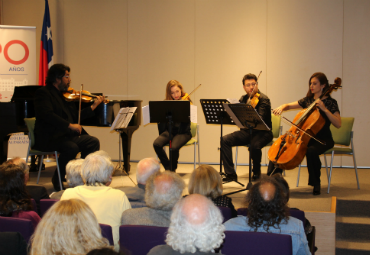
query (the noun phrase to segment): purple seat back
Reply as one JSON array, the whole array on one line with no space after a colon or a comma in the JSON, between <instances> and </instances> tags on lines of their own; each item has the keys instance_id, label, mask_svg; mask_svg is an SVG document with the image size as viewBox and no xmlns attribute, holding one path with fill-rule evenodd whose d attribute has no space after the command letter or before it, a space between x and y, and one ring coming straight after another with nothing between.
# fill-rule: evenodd
<instances>
[{"instance_id":1,"label":"purple seat back","mask_svg":"<svg viewBox=\"0 0 370 255\"><path fill-rule=\"evenodd\" d=\"M217 206L220 210L222 214L224 219L223 222L223 223L232 218L232 212L231 208L219 206Z\"/></svg>"},{"instance_id":2,"label":"purple seat back","mask_svg":"<svg viewBox=\"0 0 370 255\"><path fill-rule=\"evenodd\" d=\"M33 212L34 210L37 214L38 213L37 209L37 205L35 200L32 198L31 197L31 201L33 208Z\"/></svg>"},{"instance_id":3,"label":"purple seat back","mask_svg":"<svg viewBox=\"0 0 370 255\"><path fill-rule=\"evenodd\" d=\"M267 254L272 255L278 255L282 254L287 255L292 255L292 240L290 235L255 232L233 231L225 231L225 237L223 245L221 249L222 254L242 254L265 255Z\"/></svg>"},{"instance_id":4,"label":"purple seat back","mask_svg":"<svg viewBox=\"0 0 370 255\"><path fill-rule=\"evenodd\" d=\"M296 209L290 209L290 214L291 216L300 220L303 222L303 226L305 223L305 215L304 211L303 211ZM239 215L247 216L248 210L248 208L241 208L237 209L238 216Z\"/></svg>"},{"instance_id":5,"label":"purple seat back","mask_svg":"<svg viewBox=\"0 0 370 255\"><path fill-rule=\"evenodd\" d=\"M45 214L48 209L55 203L59 201L58 199L41 199L40 202L40 207L41 217Z\"/></svg>"},{"instance_id":6,"label":"purple seat back","mask_svg":"<svg viewBox=\"0 0 370 255\"><path fill-rule=\"evenodd\" d=\"M25 219L8 217L4 217L0 216L0 232L19 232L23 237L27 243L32 235L34 231L34 229L31 220Z\"/></svg>"},{"instance_id":7,"label":"purple seat back","mask_svg":"<svg viewBox=\"0 0 370 255\"><path fill-rule=\"evenodd\" d=\"M99 223L101 229L102 235L104 238L108 239L110 244L113 245L114 245L113 237L112 228L110 225L104 224Z\"/></svg>"},{"instance_id":8,"label":"purple seat back","mask_svg":"<svg viewBox=\"0 0 370 255\"><path fill-rule=\"evenodd\" d=\"M120 243L121 250L128 250L133 255L146 255L152 248L156 246L165 244L166 233L168 229L167 227L146 226L130 225L123 225L119 227Z\"/></svg>"}]
</instances>

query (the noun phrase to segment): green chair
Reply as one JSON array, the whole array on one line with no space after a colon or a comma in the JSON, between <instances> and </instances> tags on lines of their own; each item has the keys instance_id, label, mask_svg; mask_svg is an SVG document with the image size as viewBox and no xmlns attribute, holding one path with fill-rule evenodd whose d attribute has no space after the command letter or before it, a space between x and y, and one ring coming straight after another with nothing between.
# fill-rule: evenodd
<instances>
[{"instance_id":1,"label":"green chair","mask_svg":"<svg viewBox=\"0 0 370 255\"><path fill-rule=\"evenodd\" d=\"M277 116L273 114L271 114L272 127L273 139L273 140L264 147L271 146L275 141L282 133L281 118L280 116ZM235 161L234 168L236 173L237 166L238 148L238 146L236 146ZM249 147L249 145L244 146L247 147ZM284 173L285 175L285 170Z\"/></svg>"},{"instance_id":2,"label":"green chair","mask_svg":"<svg viewBox=\"0 0 370 255\"><path fill-rule=\"evenodd\" d=\"M24 120L27 126L29 133L29 146L26 159L26 163L28 163L28 160L29 156L41 156L40 158L38 175L37 182L38 185L40 176L41 172L42 164L45 154L46 155L54 154L55 156L57 169L59 180L59 184L62 190L62 185L59 167L58 160L58 153L57 151L47 152L40 151L32 149L35 143L34 129L35 125L36 118L25 118Z\"/></svg>"},{"instance_id":3,"label":"green chair","mask_svg":"<svg viewBox=\"0 0 370 255\"><path fill-rule=\"evenodd\" d=\"M191 121L191 132L192 138L183 146L187 146L194 145L194 170L196 167L196 154L197 148L195 147L198 147L198 167L200 163L200 147L199 140L200 142L199 133L199 125L196 124L198 123L192 123ZM164 146L168 146L168 143L167 145Z\"/></svg>"},{"instance_id":4,"label":"green chair","mask_svg":"<svg viewBox=\"0 0 370 255\"><path fill-rule=\"evenodd\" d=\"M330 128L333 138L335 145L339 145L343 147L337 147L335 146L323 153L325 161L325 165L327 174L328 182L328 189L327 193L329 193L332 174L333 165L333 161L334 155L352 155L353 159L358 189L360 189L359 181L358 177L357 166L355 158L355 154L353 140L353 133L352 129L354 121L354 118L350 117L341 117L341 128L336 128L331 124ZM330 154L331 156L330 172L328 174L328 169L326 155ZM297 188L299 182L300 166L299 169L297 183Z\"/></svg>"}]
</instances>

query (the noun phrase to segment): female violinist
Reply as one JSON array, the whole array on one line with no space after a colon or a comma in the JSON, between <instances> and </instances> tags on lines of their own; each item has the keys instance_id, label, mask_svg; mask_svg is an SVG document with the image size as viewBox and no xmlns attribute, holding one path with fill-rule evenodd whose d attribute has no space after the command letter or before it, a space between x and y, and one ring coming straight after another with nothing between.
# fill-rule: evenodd
<instances>
[{"instance_id":1,"label":"female violinist","mask_svg":"<svg viewBox=\"0 0 370 255\"><path fill-rule=\"evenodd\" d=\"M177 123L175 122L172 128L172 171L176 171L178 162L180 148L186 144L191 138L190 123ZM166 171L171 169L169 158L163 148L170 141L169 130L169 126L165 123L158 123L159 136L155 140L153 144L154 149ZM176 80L170 80L167 85L166 89L165 100L190 100L184 91L182 84Z\"/></svg>"},{"instance_id":2,"label":"female violinist","mask_svg":"<svg viewBox=\"0 0 370 255\"><path fill-rule=\"evenodd\" d=\"M309 80L309 89L306 96L298 101L286 104L284 104L273 110L274 114L278 115L287 110L303 108L308 108L317 99L316 105L319 109L320 115L325 119L325 123L321 130L316 134L315 138L323 142L323 144L314 139L310 139L307 145L306 157L309 176L308 185L313 186L313 195L319 195L321 192L320 180L321 170L321 162L318 156L334 146L334 143L330 129L330 125L332 124L337 128L341 128L341 121L339 108L336 100L331 97L330 94L320 99L320 97L329 87L329 83L325 74L320 72L317 72L312 75ZM278 172L282 172L282 170L278 168L274 170L274 166L271 161L268 168L268 175L274 171L274 173Z\"/></svg>"}]
</instances>

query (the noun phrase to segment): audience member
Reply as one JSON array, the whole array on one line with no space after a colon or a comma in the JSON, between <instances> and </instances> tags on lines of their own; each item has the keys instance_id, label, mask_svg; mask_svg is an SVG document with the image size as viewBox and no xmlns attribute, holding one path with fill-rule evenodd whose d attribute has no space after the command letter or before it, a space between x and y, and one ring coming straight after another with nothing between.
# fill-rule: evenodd
<instances>
[{"instance_id":1,"label":"audience member","mask_svg":"<svg viewBox=\"0 0 370 255\"><path fill-rule=\"evenodd\" d=\"M21 159L23 158L15 157L17 158L10 159L3 164L14 164L19 166L24 172L25 178L24 182L26 186L25 188L30 197L34 199L36 203L38 212L40 215L40 199L49 199L49 195L45 187L41 185L35 185L37 184L30 185L28 184L29 178L29 168L25 160Z\"/></svg>"},{"instance_id":2,"label":"audience member","mask_svg":"<svg viewBox=\"0 0 370 255\"><path fill-rule=\"evenodd\" d=\"M19 166L12 164L4 164L0 166L0 216L22 218L31 220L31 221L35 229L40 220L39 216L33 209L32 203L30 197L26 191L24 182L25 178L24 172Z\"/></svg>"},{"instance_id":3,"label":"audience member","mask_svg":"<svg viewBox=\"0 0 370 255\"><path fill-rule=\"evenodd\" d=\"M76 159L68 162L66 166L66 180L69 187L72 188L78 186L84 185L81 174L81 166L84 161L84 159ZM65 190L61 190L57 192L53 192L50 196L50 198L55 199L61 199L62 196Z\"/></svg>"},{"instance_id":4,"label":"audience member","mask_svg":"<svg viewBox=\"0 0 370 255\"><path fill-rule=\"evenodd\" d=\"M74 198L80 199L88 204L97 217L99 223L107 224L112 226L115 248L118 252L119 247L118 243L119 239L119 227L122 213L131 207L125 193L119 190L108 187L112 181L113 165L109 157L104 152L94 152L87 156L81 166L81 175L84 182L84 186L79 186L65 190L61 198L63 200Z\"/></svg>"},{"instance_id":5,"label":"audience member","mask_svg":"<svg viewBox=\"0 0 370 255\"><path fill-rule=\"evenodd\" d=\"M137 165L136 178L138 184L134 187L117 187L117 189L122 190L126 195L131 203L132 208L146 206L145 201L145 186L148 178L153 174L159 171L160 167L159 163L156 159L152 158L145 158L141 160Z\"/></svg>"},{"instance_id":6,"label":"audience member","mask_svg":"<svg viewBox=\"0 0 370 255\"><path fill-rule=\"evenodd\" d=\"M168 227L170 223L170 219L173 207L181 197L185 184L179 175L173 172L166 171L164 172L158 172L150 176L146 184L145 197L146 207L131 209L124 212L123 211L121 223L123 225L138 225L159 226Z\"/></svg>"},{"instance_id":7,"label":"audience member","mask_svg":"<svg viewBox=\"0 0 370 255\"><path fill-rule=\"evenodd\" d=\"M33 236L31 238L31 248L30 255L48 255L71 254L85 254L90 250L98 248L109 247L109 241L102 236L100 226L94 213L86 203L78 199L71 199L69 200L59 201L50 208L43 217Z\"/></svg>"},{"instance_id":8,"label":"audience member","mask_svg":"<svg viewBox=\"0 0 370 255\"><path fill-rule=\"evenodd\" d=\"M237 217L237 212L234 207L232 203L232 199L222 194L223 190L222 181L220 175L212 166L206 165L201 165L193 171L190 177L188 188L189 194L200 194L205 196L213 201L216 206L227 207L231 209L232 213L232 217Z\"/></svg>"},{"instance_id":9,"label":"audience member","mask_svg":"<svg viewBox=\"0 0 370 255\"><path fill-rule=\"evenodd\" d=\"M236 218L232 218L225 223L226 230L239 231L246 231L263 232L292 235L292 243L293 255L302 255L311 254L309 250L307 239L304 230L302 222L294 217L289 217L289 209L287 206L287 201L284 193L281 187L273 177L265 177L255 184L250 190L247 195L248 212L248 216L239 216Z\"/></svg>"},{"instance_id":10,"label":"audience member","mask_svg":"<svg viewBox=\"0 0 370 255\"><path fill-rule=\"evenodd\" d=\"M219 210L210 200L203 196L198 194L193 194L179 201L174 207L166 240L166 245L160 245L153 248L147 255L167 255L184 254L188 255L193 254L210 254L222 244L225 236L224 233L224 227L222 224L223 218Z\"/></svg>"}]
</instances>

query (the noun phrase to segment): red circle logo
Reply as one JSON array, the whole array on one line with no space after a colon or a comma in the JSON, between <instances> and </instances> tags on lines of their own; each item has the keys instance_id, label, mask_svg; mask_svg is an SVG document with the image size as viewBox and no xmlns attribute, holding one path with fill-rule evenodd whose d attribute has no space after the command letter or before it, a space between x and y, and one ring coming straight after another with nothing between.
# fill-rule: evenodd
<instances>
[{"instance_id":1,"label":"red circle logo","mask_svg":"<svg viewBox=\"0 0 370 255\"><path fill-rule=\"evenodd\" d=\"M28 58L29 56L29 50L26 44L23 42L19 40L12 40L7 43L4 48L4 56L7 61L12 64L17 65L24 63ZM22 46L24 46L23 47L25 51L25 55L22 60L16 61L11 59L8 54L8 50L11 45L13 45L14 44L18 44ZM1 50L0 48L0 52L1 54Z\"/></svg>"}]
</instances>

